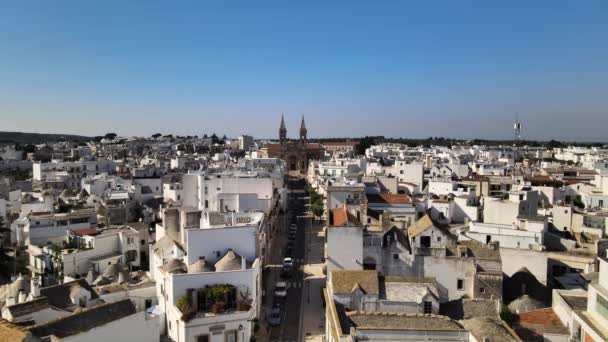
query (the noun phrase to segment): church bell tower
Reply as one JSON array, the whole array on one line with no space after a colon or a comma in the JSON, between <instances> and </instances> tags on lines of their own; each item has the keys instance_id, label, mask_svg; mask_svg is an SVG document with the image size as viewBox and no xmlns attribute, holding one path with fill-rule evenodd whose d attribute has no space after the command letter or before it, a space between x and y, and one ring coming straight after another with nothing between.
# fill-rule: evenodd
<instances>
[{"instance_id":1,"label":"church bell tower","mask_svg":"<svg viewBox=\"0 0 608 342\"><path fill-rule=\"evenodd\" d=\"M281 121L279 132L279 136L280 144L286 144L287 140L287 132L285 124L283 115L282 114Z\"/></svg>"},{"instance_id":2,"label":"church bell tower","mask_svg":"<svg viewBox=\"0 0 608 342\"><path fill-rule=\"evenodd\" d=\"M307 142L307 130L305 124L304 116L302 115L301 125L300 130L300 141L302 144L306 144Z\"/></svg>"}]
</instances>

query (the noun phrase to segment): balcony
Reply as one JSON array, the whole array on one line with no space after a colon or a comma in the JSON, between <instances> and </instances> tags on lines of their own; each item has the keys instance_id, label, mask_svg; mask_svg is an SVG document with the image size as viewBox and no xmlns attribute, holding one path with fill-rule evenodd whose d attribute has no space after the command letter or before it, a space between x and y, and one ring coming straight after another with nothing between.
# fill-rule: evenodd
<instances>
[{"instance_id":1,"label":"balcony","mask_svg":"<svg viewBox=\"0 0 608 342\"><path fill-rule=\"evenodd\" d=\"M220 315L228 315L241 314L248 318L251 309L254 305L254 301L250 297L249 289L244 291L238 289L232 285L227 284L225 285L218 285L206 286L200 289L188 289L186 294L177 298L176 306L182 314L182 320L186 322L196 319L211 317L216 317Z\"/></svg>"}]
</instances>

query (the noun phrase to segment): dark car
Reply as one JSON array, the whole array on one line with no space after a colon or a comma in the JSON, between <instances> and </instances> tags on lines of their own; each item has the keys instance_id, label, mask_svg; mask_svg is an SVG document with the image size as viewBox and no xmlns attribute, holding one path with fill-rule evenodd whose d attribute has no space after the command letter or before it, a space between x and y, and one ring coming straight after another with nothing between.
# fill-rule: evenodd
<instances>
[{"instance_id":1,"label":"dark car","mask_svg":"<svg viewBox=\"0 0 608 342\"><path fill-rule=\"evenodd\" d=\"M268 320L269 325L274 326L280 325L282 316L281 314L282 310L280 304L279 304L275 302L269 313Z\"/></svg>"}]
</instances>

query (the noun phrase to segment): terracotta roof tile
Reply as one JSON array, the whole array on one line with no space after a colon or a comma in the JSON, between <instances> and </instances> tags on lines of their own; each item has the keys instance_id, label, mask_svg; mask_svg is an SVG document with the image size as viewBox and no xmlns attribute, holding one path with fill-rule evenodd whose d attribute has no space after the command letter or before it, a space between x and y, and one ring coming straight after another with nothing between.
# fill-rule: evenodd
<instances>
[{"instance_id":1,"label":"terracotta roof tile","mask_svg":"<svg viewBox=\"0 0 608 342\"><path fill-rule=\"evenodd\" d=\"M368 202L373 203L380 203L401 204L406 204L418 201L417 200L407 195L401 194L368 194L367 196Z\"/></svg>"},{"instance_id":2,"label":"terracotta roof tile","mask_svg":"<svg viewBox=\"0 0 608 342\"><path fill-rule=\"evenodd\" d=\"M514 329L521 338L526 341L543 341L543 335L547 333L552 334L558 334L567 335L569 334L568 329L564 326L559 318L550 307L545 309L537 310L524 313L518 315L518 323L515 324Z\"/></svg>"}]
</instances>

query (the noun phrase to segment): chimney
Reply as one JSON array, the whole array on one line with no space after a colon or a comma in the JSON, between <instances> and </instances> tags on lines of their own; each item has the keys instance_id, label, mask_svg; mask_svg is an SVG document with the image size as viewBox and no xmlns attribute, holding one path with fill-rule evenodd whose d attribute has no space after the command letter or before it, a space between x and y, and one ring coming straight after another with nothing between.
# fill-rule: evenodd
<instances>
[{"instance_id":1,"label":"chimney","mask_svg":"<svg viewBox=\"0 0 608 342\"><path fill-rule=\"evenodd\" d=\"M246 259L245 257L241 257L241 267L243 270L246 269Z\"/></svg>"},{"instance_id":2,"label":"chimney","mask_svg":"<svg viewBox=\"0 0 608 342\"><path fill-rule=\"evenodd\" d=\"M121 270L118 275L118 283L120 284L124 282L125 281L123 272Z\"/></svg>"},{"instance_id":3,"label":"chimney","mask_svg":"<svg viewBox=\"0 0 608 342\"><path fill-rule=\"evenodd\" d=\"M25 292L24 290L20 290L18 296L18 303L23 303L25 302L27 297Z\"/></svg>"},{"instance_id":4,"label":"chimney","mask_svg":"<svg viewBox=\"0 0 608 342\"><path fill-rule=\"evenodd\" d=\"M36 277L32 277L31 280L31 287L30 292L33 298L36 298L40 296L40 288L38 280Z\"/></svg>"}]
</instances>

